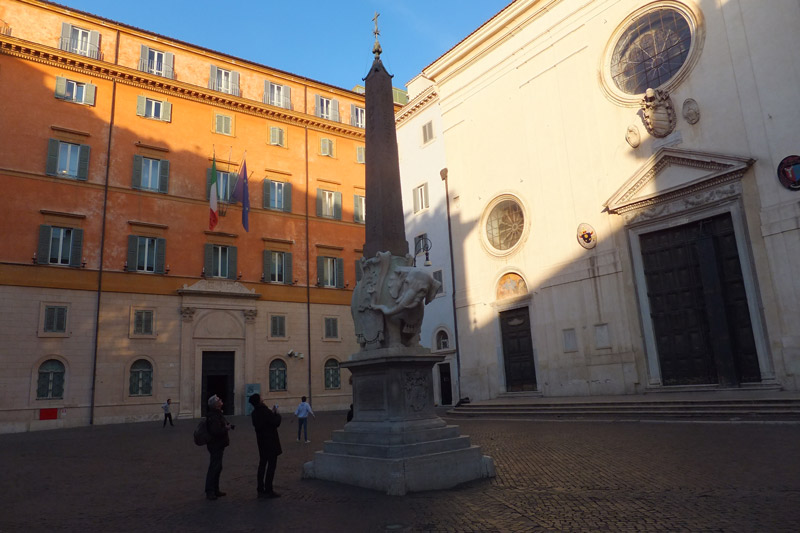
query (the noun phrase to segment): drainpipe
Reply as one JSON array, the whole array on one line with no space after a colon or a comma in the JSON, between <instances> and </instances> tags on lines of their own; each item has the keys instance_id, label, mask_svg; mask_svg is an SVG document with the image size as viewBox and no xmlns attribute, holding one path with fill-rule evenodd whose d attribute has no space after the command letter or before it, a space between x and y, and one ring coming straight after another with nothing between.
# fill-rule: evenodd
<instances>
[{"instance_id":1,"label":"drainpipe","mask_svg":"<svg viewBox=\"0 0 800 533\"><path fill-rule=\"evenodd\" d=\"M455 273L451 223L448 178L448 168L443 168L440 172L441 179L444 181L446 194L447 225L448 229L448 240L450 257L452 293L451 297L452 301L452 308L454 323L453 325L456 345L455 350L457 369L457 398L456 403L461 400L461 374L460 351L460 341L458 333L458 327L455 294Z\"/></svg>"},{"instance_id":2,"label":"drainpipe","mask_svg":"<svg viewBox=\"0 0 800 533\"><path fill-rule=\"evenodd\" d=\"M112 137L115 113L116 80L112 80L112 93L106 156L106 166L101 231L100 253L98 274L95 325L92 364L92 377L90 407L90 425L94 425L94 417L97 373L97 363L99 344L99 324L104 263L105 236L107 217L107 207L109 186ZM114 62L115 66L118 60L119 44L119 30L117 30Z\"/></svg>"},{"instance_id":3,"label":"drainpipe","mask_svg":"<svg viewBox=\"0 0 800 533\"><path fill-rule=\"evenodd\" d=\"M308 124L306 124L304 129L305 139L305 173L306 185L305 208L305 221L306 263L306 293L307 315L307 373L308 403L311 404L312 394L311 361L312 357L311 348L311 315L310 292L310 267L309 216L309 204L308 200L309 194L309 159L308 136ZM304 88L304 111L307 116L308 113L308 106L307 85Z\"/></svg>"}]
</instances>

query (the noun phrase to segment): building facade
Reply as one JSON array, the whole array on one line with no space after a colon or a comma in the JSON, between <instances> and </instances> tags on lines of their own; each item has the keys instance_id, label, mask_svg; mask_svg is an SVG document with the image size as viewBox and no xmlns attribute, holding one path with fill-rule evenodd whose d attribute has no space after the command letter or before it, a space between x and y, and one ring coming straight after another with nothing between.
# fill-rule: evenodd
<instances>
[{"instance_id":1,"label":"building facade","mask_svg":"<svg viewBox=\"0 0 800 533\"><path fill-rule=\"evenodd\" d=\"M455 270L455 295L460 357L461 395L483 400L510 393L568 396L615 395L682 390L800 389L800 337L794 319L800 311L800 283L792 268L800 262L800 138L797 87L800 83L798 63L800 4L791 0L762 3L700 0L549 1L516 0L420 73L437 94L448 177ZM413 139L400 152L423 151ZM411 103L423 93L410 90Z\"/></svg>"},{"instance_id":2,"label":"building facade","mask_svg":"<svg viewBox=\"0 0 800 533\"><path fill-rule=\"evenodd\" d=\"M288 408L308 395L316 409L346 409L351 402L350 374L338 368L356 349L349 306L364 238L364 95L39 0L0 0L0 68L3 100L0 181L14 196L0 215L0 297L7 304L0 332L0 432L154 419L160 416L159 406L169 397L179 417L200 417L210 394L222 396L229 414L245 414L247 395L257 391L269 401ZM208 216L213 175L219 200L219 223L211 229Z\"/></svg>"}]
</instances>

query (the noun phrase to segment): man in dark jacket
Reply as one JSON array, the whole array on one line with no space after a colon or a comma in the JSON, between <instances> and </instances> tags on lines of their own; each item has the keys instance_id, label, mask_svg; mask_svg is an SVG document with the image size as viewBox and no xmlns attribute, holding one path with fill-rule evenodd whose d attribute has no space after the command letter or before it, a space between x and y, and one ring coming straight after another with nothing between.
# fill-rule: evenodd
<instances>
[{"instance_id":1,"label":"man in dark jacket","mask_svg":"<svg viewBox=\"0 0 800 533\"><path fill-rule=\"evenodd\" d=\"M281 417L278 413L276 404L271 410L262 402L259 394L254 394L248 399L254 408L251 414L252 422L256 433L259 452L259 462L257 474L257 489L259 497L268 498L276 498L281 496L273 490L273 481L276 468L277 458L282 452L277 428L281 425Z\"/></svg>"},{"instance_id":2,"label":"man in dark jacket","mask_svg":"<svg viewBox=\"0 0 800 533\"><path fill-rule=\"evenodd\" d=\"M227 494L219 490L219 481L222 468L222 462L224 450L230 443L228 432L235 428L225 420L222 410L223 402L218 396L214 395L208 399L208 409L206 421L208 432L210 436L207 446L210 456L210 461L205 484L206 499L214 500Z\"/></svg>"}]
</instances>

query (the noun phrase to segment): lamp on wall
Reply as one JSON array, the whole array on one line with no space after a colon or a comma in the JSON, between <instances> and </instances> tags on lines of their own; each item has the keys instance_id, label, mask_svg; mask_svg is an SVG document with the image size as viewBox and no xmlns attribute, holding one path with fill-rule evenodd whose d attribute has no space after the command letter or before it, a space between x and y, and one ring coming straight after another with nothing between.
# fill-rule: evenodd
<instances>
[{"instance_id":1,"label":"lamp on wall","mask_svg":"<svg viewBox=\"0 0 800 533\"><path fill-rule=\"evenodd\" d=\"M289 350L286 355L290 358L294 357L295 358L299 359L303 359L305 354L296 352L293 350Z\"/></svg>"},{"instance_id":2,"label":"lamp on wall","mask_svg":"<svg viewBox=\"0 0 800 533\"><path fill-rule=\"evenodd\" d=\"M425 260L423 264L425 267L432 266L432 263L429 257L429 253L432 248L432 241L426 237L421 237L416 241L415 245L414 266L416 266L416 256L424 252L425 256Z\"/></svg>"}]
</instances>

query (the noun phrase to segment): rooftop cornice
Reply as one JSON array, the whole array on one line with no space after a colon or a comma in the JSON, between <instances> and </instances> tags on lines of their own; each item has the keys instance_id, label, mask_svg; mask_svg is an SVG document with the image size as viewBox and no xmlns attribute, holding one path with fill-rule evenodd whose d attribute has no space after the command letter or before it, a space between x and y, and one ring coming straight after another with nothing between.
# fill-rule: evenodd
<instances>
[{"instance_id":1,"label":"rooftop cornice","mask_svg":"<svg viewBox=\"0 0 800 533\"><path fill-rule=\"evenodd\" d=\"M171 79L154 75L131 68L114 64L9 36L0 35L0 53L26 60L58 67L128 85L142 88L172 96L206 103L220 107L285 123L320 131L329 132L360 139L365 138L365 131L342 123L329 121L308 115L266 105L256 101L230 95Z\"/></svg>"},{"instance_id":2,"label":"rooftop cornice","mask_svg":"<svg viewBox=\"0 0 800 533\"><path fill-rule=\"evenodd\" d=\"M438 98L438 94L436 91L435 86L431 85L423 91L401 109L395 113L395 122L398 126L403 122L407 120L412 116Z\"/></svg>"}]
</instances>

